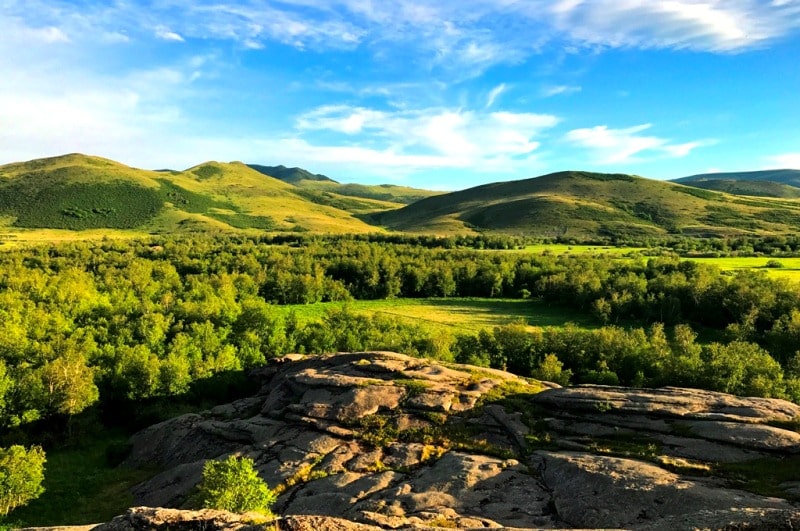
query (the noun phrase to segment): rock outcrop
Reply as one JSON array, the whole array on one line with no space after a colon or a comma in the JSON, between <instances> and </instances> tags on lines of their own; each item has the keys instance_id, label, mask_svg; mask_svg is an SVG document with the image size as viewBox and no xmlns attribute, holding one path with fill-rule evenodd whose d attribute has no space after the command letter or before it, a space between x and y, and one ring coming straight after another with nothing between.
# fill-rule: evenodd
<instances>
[{"instance_id":1,"label":"rock outcrop","mask_svg":"<svg viewBox=\"0 0 800 531\"><path fill-rule=\"evenodd\" d=\"M135 435L128 466L157 465L165 471L135 489L137 505L184 507L199 479L205 461L234 454L252 457L261 476L281 492L274 510L286 519L294 515L334 517L385 529L433 526L467 528L500 527L518 528L753 529L796 529L800 516L793 503L799 484L776 478L750 477L794 461L800 450L800 434L783 427L800 417L800 407L782 400L739 398L718 393L674 388L642 390L597 386L562 387L523 379L501 371L445 364L384 352L283 358L254 373L263 384L258 395L200 414L186 415L151 427ZM354 529L358 527L324 527L321 520L307 529ZM332 526L346 524L327 518Z\"/></svg>"}]
</instances>

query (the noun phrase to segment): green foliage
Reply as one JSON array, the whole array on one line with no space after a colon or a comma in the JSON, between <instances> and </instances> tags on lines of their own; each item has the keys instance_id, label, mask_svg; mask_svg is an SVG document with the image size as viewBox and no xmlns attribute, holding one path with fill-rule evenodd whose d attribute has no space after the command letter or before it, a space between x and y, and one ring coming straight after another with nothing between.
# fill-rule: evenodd
<instances>
[{"instance_id":1,"label":"green foliage","mask_svg":"<svg viewBox=\"0 0 800 531\"><path fill-rule=\"evenodd\" d=\"M277 226L276 222L272 217L268 216L251 215L240 213L229 214L227 213L212 212L207 215L213 218L220 220L235 228L244 229L275 230Z\"/></svg>"},{"instance_id":2,"label":"green foliage","mask_svg":"<svg viewBox=\"0 0 800 531\"><path fill-rule=\"evenodd\" d=\"M221 168L215 165L211 164L204 164L197 168L192 171L198 178L203 179L208 179L221 176L224 172Z\"/></svg>"},{"instance_id":3,"label":"green foliage","mask_svg":"<svg viewBox=\"0 0 800 531\"><path fill-rule=\"evenodd\" d=\"M793 286L749 271L726 275L715 268L670 257L628 259L586 255L535 255L530 253L475 251L457 245L507 246L514 242L488 239L457 240L415 239L411 242L350 237L273 239L199 236L132 241L112 241L7 250L0 254L0 425L21 428L38 420L69 428L71 418L95 404L103 408L128 401L193 395L223 377L293 351L311 354L338 351L384 350L497 368L557 382L693 386L765 396L800 397L800 363L793 363L800 335L800 295ZM693 328L718 341L725 331L735 344L699 345ZM525 320L509 324L512 311ZM334 301L361 299L349 306ZM528 299L509 299L524 292ZM770 244L788 246L791 239ZM563 324L573 317L579 325ZM755 363L759 369L741 369Z\"/></svg>"},{"instance_id":4,"label":"green foliage","mask_svg":"<svg viewBox=\"0 0 800 531\"><path fill-rule=\"evenodd\" d=\"M569 369L563 370L563 364L556 355L551 353L544 356L542 360L533 372L533 377L538 379L557 383L563 386L569 385L573 372Z\"/></svg>"},{"instance_id":5,"label":"green foliage","mask_svg":"<svg viewBox=\"0 0 800 531\"><path fill-rule=\"evenodd\" d=\"M30 191L23 191L19 188L27 184L13 180L11 183L0 187L0 212L16 217L15 226L29 228L50 228L76 230L101 228L131 229L141 226L158 214L163 205L158 193L154 189L126 182L58 184L60 183L44 184L34 190L32 197Z\"/></svg>"},{"instance_id":6,"label":"green foliage","mask_svg":"<svg viewBox=\"0 0 800 531\"><path fill-rule=\"evenodd\" d=\"M119 465L119 453L127 446L128 434L113 430L103 429L98 433L85 437L77 444L47 450L47 469L43 484L45 491L40 497L15 510L10 517L26 526L43 527L63 525L67 522L73 525L84 525L107 521L123 512L133 504L132 487L154 476L159 471L152 469L139 470ZM112 456L113 461L109 461L109 452Z\"/></svg>"},{"instance_id":7,"label":"green foliage","mask_svg":"<svg viewBox=\"0 0 800 531\"><path fill-rule=\"evenodd\" d=\"M722 197L719 193L692 186L675 187L677 191L703 199L711 201L718 200Z\"/></svg>"},{"instance_id":8,"label":"green foliage","mask_svg":"<svg viewBox=\"0 0 800 531\"><path fill-rule=\"evenodd\" d=\"M252 512L259 512L270 515L270 509L276 500L276 495L258 475L252 459L230 456L226 460L214 461L207 461L203 470L203 477L199 487L204 507L225 510L237 513Z\"/></svg>"},{"instance_id":9,"label":"green foliage","mask_svg":"<svg viewBox=\"0 0 800 531\"><path fill-rule=\"evenodd\" d=\"M161 178L157 180L161 186L158 192L163 200L169 202L184 211L192 213L205 213L214 208L238 212L239 208L234 204L230 202L217 200L207 194L203 194L191 191L181 187L168 179Z\"/></svg>"},{"instance_id":10,"label":"green foliage","mask_svg":"<svg viewBox=\"0 0 800 531\"><path fill-rule=\"evenodd\" d=\"M43 486L45 455L41 447L34 447L27 449L19 445L14 445L8 448L0 448L0 519L6 517L10 511L40 496L44 490Z\"/></svg>"}]
</instances>

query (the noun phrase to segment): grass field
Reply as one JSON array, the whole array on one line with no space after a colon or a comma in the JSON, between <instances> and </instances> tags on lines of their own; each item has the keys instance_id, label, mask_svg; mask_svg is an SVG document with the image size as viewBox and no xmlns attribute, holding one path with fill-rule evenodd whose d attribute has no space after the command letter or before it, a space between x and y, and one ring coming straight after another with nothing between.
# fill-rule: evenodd
<instances>
[{"instance_id":1,"label":"grass field","mask_svg":"<svg viewBox=\"0 0 800 531\"><path fill-rule=\"evenodd\" d=\"M645 248L620 247L606 246L574 245L558 244L539 244L535 245L530 245L525 247L523 251L535 254L541 254L546 253L555 255L568 254L576 255L589 254L599 255L604 254L618 256L628 255L634 253L646 250Z\"/></svg>"},{"instance_id":2,"label":"grass field","mask_svg":"<svg viewBox=\"0 0 800 531\"><path fill-rule=\"evenodd\" d=\"M127 444L128 436L120 434L108 434L105 438L95 439L77 446L47 452L45 468L44 495L9 515L9 522L20 522L27 526L82 525L108 521L113 517L123 513L134 502L130 490L133 486L152 477L156 472L152 470L139 470L122 467L111 467L107 461L107 453L112 447Z\"/></svg>"},{"instance_id":3,"label":"grass field","mask_svg":"<svg viewBox=\"0 0 800 531\"><path fill-rule=\"evenodd\" d=\"M724 257L720 258L689 258L694 261L714 265L723 270L733 271L751 269L764 271L770 276L776 278L786 278L791 280L800 281L800 257L781 258L759 257ZM770 260L774 260L780 263L784 267L765 267Z\"/></svg>"},{"instance_id":4,"label":"grass field","mask_svg":"<svg viewBox=\"0 0 800 531\"><path fill-rule=\"evenodd\" d=\"M570 322L586 327L599 326L594 320L585 316L574 314L562 308L550 305L542 301L510 299L451 298L449 299L396 299L386 300L321 303L310 305L297 305L275 306L276 311L286 315L294 311L301 322L305 322L320 319L328 309L346 306L355 312L366 314L379 314L401 319L410 323L415 323L455 332L475 332L482 329L521 321L531 327L560 326Z\"/></svg>"},{"instance_id":5,"label":"grass field","mask_svg":"<svg viewBox=\"0 0 800 531\"><path fill-rule=\"evenodd\" d=\"M762 256L758 257L683 258L682 259L713 265L725 271L735 271L749 269L763 271L773 278L783 278L800 282L800 257L776 258ZM641 248L555 244L540 244L525 247L524 251L534 254L571 255L582 255L586 254L599 255L608 255L622 260L647 249ZM782 267L767 267L767 263L773 260L781 263Z\"/></svg>"}]
</instances>

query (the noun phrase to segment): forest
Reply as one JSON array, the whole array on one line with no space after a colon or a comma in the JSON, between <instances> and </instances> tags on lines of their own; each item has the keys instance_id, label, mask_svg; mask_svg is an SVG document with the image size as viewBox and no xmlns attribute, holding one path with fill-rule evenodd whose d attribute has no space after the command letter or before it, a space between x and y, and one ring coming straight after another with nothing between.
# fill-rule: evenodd
<instances>
[{"instance_id":1,"label":"forest","mask_svg":"<svg viewBox=\"0 0 800 531\"><path fill-rule=\"evenodd\" d=\"M690 386L741 394L800 400L800 295L791 283L750 271L731 273L680 258L674 254L617 260L605 255L556 256L512 250L521 242L477 238L446 241L374 237L299 237L295 238L196 237L111 240L3 250L0 254L0 424L4 429L3 443L23 442L44 432L71 429L70 419L92 405L110 418L133 402L161 397L212 396L234 392L245 371L290 352L314 353L379 349L510 370L518 374L568 383L597 383L642 386ZM508 297L544 301L563 310L565 326L537 328L514 322L472 334L455 334L411 322L351 311L347 300L417 297ZM277 305L311 303L341 301L320 319L302 323L294 314L276 311ZM568 324L573 315L592 315L599 326L586 328Z\"/></svg>"},{"instance_id":2,"label":"forest","mask_svg":"<svg viewBox=\"0 0 800 531\"><path fill-rule=\"evenodd\" d=\"M198 411L253 393L248 371L287 353L313 354L340 351L387 350L449 362L496 368L565 385L587 383L649 387L673 385L800 401L800 294L793 279L771 276L763 269L725 271L696 257L757 257L765 262L795 257L800 240L793 238L710 240L675 239L624 242L635 247L615 248L606 239L590 252L560 253L576 242L551 243L496 235L438 237L384 234L319 236L307 234L263 236L193 234L21 246L3 245L0 255L0 509L22 522L60 522L66 509L78 511L86 520L105 518L126 507L127 488L153 472L116 468L128 453L127 437L137 430L185 412ZM369 309L362 301L383 301L388 305L414 301L452 301L457 308L531 308L528 317L547 311L548 326L532 326L528 318L500 318L497 325L476 328L437 326L436 319L417 319ZM45 497L30 506L12 511L42 493L44 476ZM118 492L98 499L80 492Z\"/></svg>"}]
</instances>

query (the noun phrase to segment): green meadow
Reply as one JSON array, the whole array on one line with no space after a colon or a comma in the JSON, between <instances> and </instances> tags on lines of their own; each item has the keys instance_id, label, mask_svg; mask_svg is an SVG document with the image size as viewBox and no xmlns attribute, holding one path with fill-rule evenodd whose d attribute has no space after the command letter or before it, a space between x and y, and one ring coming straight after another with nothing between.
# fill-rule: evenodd
<instances>
[{"instance_id":1,"label":"green meadow","mask_svg":"<svg viewBox=\"0 0 800 531\"><path fill-rule=\"evenodd\" d=\"M423 325L455 333L466 332L476 332L482 329L514 323L523 323L531 327L562 326L569 321L583 327L599 326L593 318L538 300L511 299L457 298L435 298L413 299L403 298L398 299L319 303L304 305L273 306L274 310L285 316L293 312L301 323L316 321L322 318L328 310L345 306L356 313L367 314L379 314L396 318L409 323Z\"/></svg>"}]
</instances>

